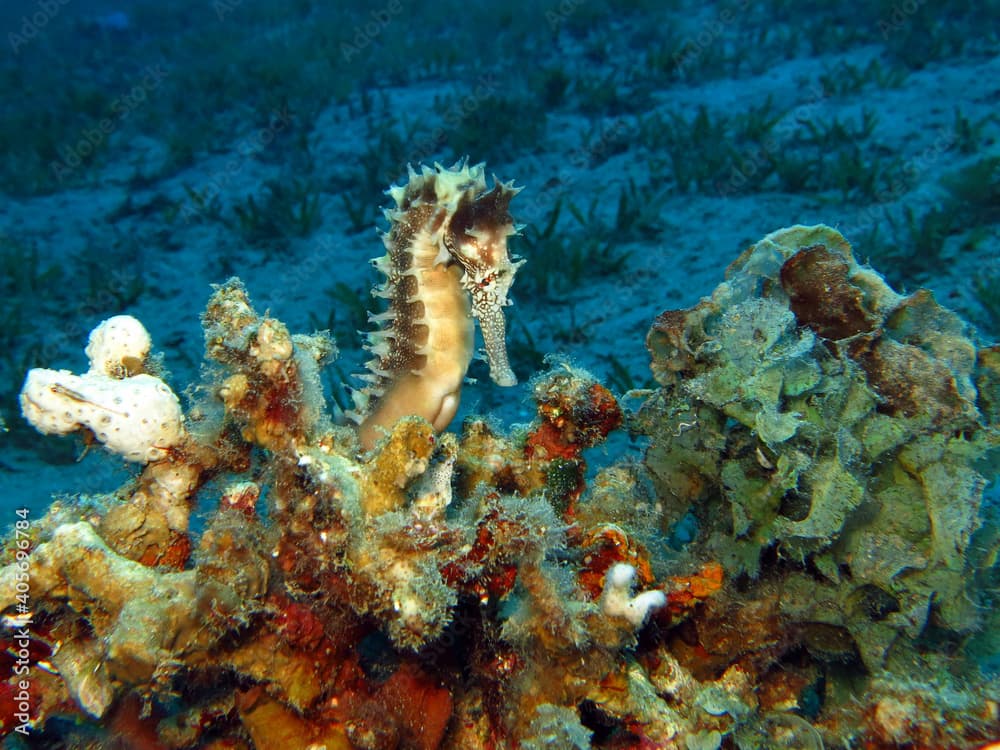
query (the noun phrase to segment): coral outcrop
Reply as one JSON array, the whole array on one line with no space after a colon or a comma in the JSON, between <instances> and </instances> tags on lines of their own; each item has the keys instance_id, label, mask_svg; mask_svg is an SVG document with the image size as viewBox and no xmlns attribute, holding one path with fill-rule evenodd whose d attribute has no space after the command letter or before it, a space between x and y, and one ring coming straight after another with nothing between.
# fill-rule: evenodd
<instances>
[{"instance_id":1,"label":"coral outcrop","mask_svg":"<svg viewBox=\"0 0 1000 750\"><path fill-rule=\"evenodd\" d=\"M993 562L979 550L996 549L997 528L980 526L985 472L995 473L999 439L993 406L997 393L992 349L977 349L970 327L923 290L904 297L891 290L877 273L858 264L847 241L831 228L798 226L773 233L749 249L728 268L726 282L692 309L665 312L656 319L648 338L654 374L663 387L643 407L636 423L653 438L645 459L664 510L661 522L665 534L683 526L696 529L681 558L718 560L740 585L711 600L699 616L697 644L708 652L687 652L700 666L759 661L757 679L768 685L765 670L791 653L809 669L783 667L780 679L787 683L798 670L804 684L821 678L832 691L833 662L852 663L890 688L890 675L948 675L954 648L981 627L991 603L976 581ZM971 714L962 730L954 725L918 742L922 746L951 746L978 722ZM729 618L744 633L739 643L722 636L717 623ZM880 734L877 698L869 708L873 734ZM933 647L935 639L951 644L943 653ZM833 713L828 729L843 718Z\"/></svg>"},{"instance_id":2,"label":"coral outcrop","mask_svg":"<svg viewBox=\"0 0 1000 750\"><path fill-rule=\"evenodd\" d=\"M122 734L146 748L559 748L974 747L998 732L998 688L979 675L964 650L989 603L982 585L997 532L979 514L988 459L997 453L997 380L992 351L977 348L964 324L922 292L902 298L854 260L846 241L830 229L797 227L768 236L737 260L717 292L692 309L661 314L648 337L659 387L633 415L588 372L561 361L532 380L536 418L508 432L481 418L468 418L458 435L443 432L442 401L430 412L392 407L359 431L327 418L319 373L337 350L324 334L297 335L255 308L237 279L216 287L202 319L210 370L188 407L179 440L144 452L140 477L114 494L57 502L25 537L11 540L0 581L8 647L25 640L26 677L10 669L0 687L2 733L23 733L28 747L112 743ZM503 301L516 265L506 259L508 185L482 195L479 169L463 166L410 177L421 190L396 189L386 264L392 278L436 226L436 262L410 276L411 297L436 275L469 291L482 323ZM647 455L588 472L584 453L623 426L648 436ZM374 349L390 344L419 306L396 295ZM134 377L141 358L97 357L117 382ZM197 533L187 520L195 501L215 506ZM395 386L388 374L372 397L376 414ZM406 378L393 354L381 353L378 368ZM413 338L436 342L430 323L410 323ZM115 450L88 421L74 420L74 428ZM511 381L503 357L494 361L497 382ZM453 353L463 374L468 350Z\"/></svg>"}]
</instances>

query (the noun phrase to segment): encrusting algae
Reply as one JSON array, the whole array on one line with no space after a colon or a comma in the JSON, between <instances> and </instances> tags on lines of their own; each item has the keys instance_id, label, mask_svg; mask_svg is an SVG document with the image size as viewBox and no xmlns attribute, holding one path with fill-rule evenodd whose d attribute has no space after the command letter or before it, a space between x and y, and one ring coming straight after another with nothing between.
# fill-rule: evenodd
<instances>
[{"instance_id":1,"label":"encrusting algae","mask_svg":"<svg viewBox=\"0 0 1000 750\"><path fill-rule=\"evenodd\" d=\"M84 391L70 372L32 371L22 393L25 415L44 432L81 431L143 467L139 479L111 495L55 503L25 542L9 541L0 586L9 646L25 637L29 677L8 669L0 689L1 730L28 747L113 745L118 735L149 748L499 749L504 748L976 748L998 737L1000 688L977 671L975 656L1000 625L988 595L996 585L997 528L981 519L982 492L999 446L1000 366L996 348L977 348L966 325L925 292L899 296L873 271L858 265L845 239L827 227L795 227L772 234L741 255L713 294L691 309L664 312L647 337L658 385L634 415L587 372L562 362L533 378L536 418L509 433L482 419L468 418L457 436L446 432L472 352L472 320L479 318L496 383L515 382L504 353L503 308L517 265L508 255L510 184L486 192L482 166L412 171L409 185L393 188L380 294L390 301L369 341L372 377L357 398L359 427L336 425L326 415L319 373L337 352L326 335L292 335L281 322L257 312L237 279L216 287L202 320L214 379L176 427L120 400L138 376L152 377L137 320L117 321L121 342L97 346L100 389ZM644 458L606 467L589 480L583 453L623 426L648 438ZM216 494L219 506L196 536L187 522L194 504ZM28 609L19 597L22 570L30 571ZM150 437L170 429L168 444Z\"/></svg>"}]
</instances>

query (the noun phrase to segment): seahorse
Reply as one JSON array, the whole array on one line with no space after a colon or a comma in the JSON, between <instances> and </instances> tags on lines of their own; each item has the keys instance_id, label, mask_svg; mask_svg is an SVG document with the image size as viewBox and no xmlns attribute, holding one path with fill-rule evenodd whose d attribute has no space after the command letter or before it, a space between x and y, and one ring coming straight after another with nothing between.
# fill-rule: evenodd
<instances>
[{"instance_id":1,"label":"seahorse","mask_svg":"<svg viewBox=\"0 0 1000 750\"><path fill-rule=\"evenodd\" d=\"M500 386L512 386L518 382L507 357L504 307L510 304L508 293L518 268L526 261L509 256L507 239L519 231L508 210L511 199L522 189L494 178L494 188L487 190L483 163L471 166L463 159L450 168L421 166L419 173L410 167L406 185L394 185L387 191L396 205L383 211L390 228L381 235L387 253L371 261L387 278L372 290L373 297L388 299L387 310L368 316L375 327L367 336L366 349L374 356L366 363L367 373L357 376L368 384L353 393L355 408L351 415L358 423L361 447L371 449L383 432L403 416L423 416L439 431L445 429L457 413L462 385L474 352L474 320L478 319L492 380Z\"/></svg>"}]
</instances>

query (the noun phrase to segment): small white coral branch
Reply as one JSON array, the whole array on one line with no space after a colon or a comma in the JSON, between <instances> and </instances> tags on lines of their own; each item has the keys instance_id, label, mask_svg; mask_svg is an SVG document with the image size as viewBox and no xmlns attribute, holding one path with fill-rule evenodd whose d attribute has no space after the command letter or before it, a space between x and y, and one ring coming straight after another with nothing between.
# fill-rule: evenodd
<instances>
[{"instance_id":1,"label":"small white coral branch","mask_svg":"<svg viewBox=\"0 0 1000 750\"><path fill-rule=\"evenodd\" d=\"M651 612L666 604L666 594L660 590L649 590L632 597L632 589L637 570L630 564L618 563L611 567L606 574L604 587L601 599L601 609L607 616L624 618L636 628L641 627Z\"/></svg>"}]
</instances>

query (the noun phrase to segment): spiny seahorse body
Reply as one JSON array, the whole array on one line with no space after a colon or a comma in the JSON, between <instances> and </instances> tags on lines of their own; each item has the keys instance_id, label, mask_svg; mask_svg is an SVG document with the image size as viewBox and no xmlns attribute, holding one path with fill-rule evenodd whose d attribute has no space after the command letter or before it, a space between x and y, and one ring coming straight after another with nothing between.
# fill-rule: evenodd
<instances>
[{"instance_id":1,"label":"spiny seahorse body","mask_svg":"<svg viewBox=\"0 0 1000 750\"><path fill-rule=\"evenodd\" d=\"M474 317L479 319L492 380L501 386L515 385L516 379L506 356L504 306L510 305L507 294L521 261L511 262L506 239L517 231L507 208L519 189L496 180L493 189L487 191L483 164L470 166L463 160L450 169L421 167L420 174L410 169L408 183L388 190L396 205L384 211L391 228L382 236L387 253L371 262L387 276L385 282L373 290L373 295L388 299L388 310L368 317L379 326L369 334L366 349L374 354L361 378L369 384L353 394L361 444L367 449L401 417L414 414L428 419L438 431L447 427L458 409L460 390L474 350Z\"/></svg>"}]
</instances>

